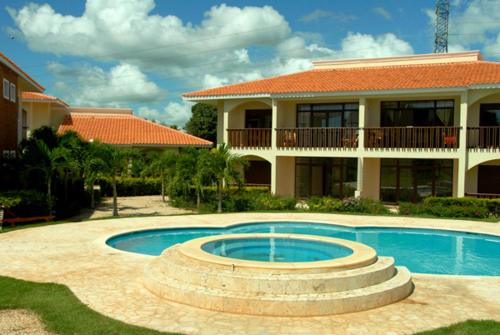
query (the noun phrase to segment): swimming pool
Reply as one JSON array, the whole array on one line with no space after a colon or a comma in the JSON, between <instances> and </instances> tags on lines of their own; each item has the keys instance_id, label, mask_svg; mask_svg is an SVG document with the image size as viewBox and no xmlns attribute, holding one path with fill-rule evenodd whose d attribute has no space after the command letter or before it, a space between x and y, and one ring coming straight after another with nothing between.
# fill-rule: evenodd
<instances>
[{"instance_id":1,"label":"swimming pool","mask_svg":"<svg viewBox=\"0 0 500 335\"><path fill-rule=\"evenodd\" d=\"M411 272L418 273L466 275L500 276L500 237L489 235L438 230L402 228L362 227L354 228L335 225L311 222L275 222L258 222L248 223L222 228L167 228L134 232L118 235L109 239L106 243L112 247L126 251L150 255L160 255L163 250L175 244L184 242L196 238L221 234L262 233L306 234L340 238L359 242L373 247L380 256L394 256L397 265L406 266Z\"/></svg>"}]
</instances>

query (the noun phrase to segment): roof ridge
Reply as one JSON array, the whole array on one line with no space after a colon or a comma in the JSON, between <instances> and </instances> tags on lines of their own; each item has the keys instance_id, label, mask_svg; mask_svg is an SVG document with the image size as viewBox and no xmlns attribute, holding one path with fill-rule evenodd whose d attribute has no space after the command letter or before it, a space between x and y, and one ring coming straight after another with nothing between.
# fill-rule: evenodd
<instances>
[{"instance_id":1,"label":"roof ridge","mask_svg":"<svg viewBox=\"0 0 500 335\"><path fill-rule=\"evenodd\" d=\"M327 71L331 71L338 70L336 71L353 70L390 69L404 68L425 67L438 67L447 66L454 65L452 66L470 65L486 63L500 65L500 63L491 61L478 60L476 61L467 61L457 62L449 61L451 62L431 63L409 64L378 65L368 66L347 67L333 68L325 68L313 69L310 71L320 72Z\"/></svg>"},{"instance_id":2,"label":"roof ridge","mask_svg":"<svg viewBox=\"0 0 500 335\"><path fill-rule=\"evenodd\" d=\"M148 122L156 126L162 127L174 132L179 133L183 135L189 136L197 139L198 140L206 141L207 143L211 143L211 142L201 138L185 132L181 131L182 130L172 128L166 125L160 124L157 123L152 121L145 118L142 118L135 115L131 115L143 121Z\"/></svg>"}]
</instances>

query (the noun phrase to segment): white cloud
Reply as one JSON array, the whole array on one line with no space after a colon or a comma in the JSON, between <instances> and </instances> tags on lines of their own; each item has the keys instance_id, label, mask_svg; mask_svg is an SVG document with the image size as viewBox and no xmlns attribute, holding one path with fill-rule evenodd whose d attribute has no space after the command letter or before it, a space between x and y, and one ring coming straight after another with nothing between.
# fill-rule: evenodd
<instances>
[{"instance_id":1,"label":"white cloud","mask_svg":"<svg viewBox=\"0 0 500 335\"><path fill-rule=\"evenodd\" d=\"M153 121L160 122L170 126L175 125L181 128L183 128L192 115L191 110L193 104L189 102L169 102L163 109L159 110L155 108L152 108L145 106L140 107L137 111L137 115Z\"/></svg>"},{"instance_id":2,"label":"white cloud","mask_svg":"<svg viewBox=\"0 0 500 335\"><path fill-rule=\"evenodd\" d=\"M334 19L338 22L344 22L353 21L358 19L358 17L352 14L348 14L340 12L329 11L318 9L300 18L299 21L306 23L317 21L328 18Z\"/></svg>"},{"instance_id":3,"label":"white cloud","mask_svg":"<svg viewBox=\"0 0 500 335\"><path fill-rule=\"evenodd\" d=\"M270 6L256 7L249 6L241 8L228 6L224 4L210 8L199 25L192 24L172 15L163 16L150 14L155 6L154 0L87 0L84 13L80 17L58 13L48 4L30 4L18 10L9 9L10 14L22 35L32 50L62 55L71 55L89 57L98 60L121 61L138 65L143 69L160 70L168 74L183 73L182 69L195 65L212 61L211 67L224 68L224 62L217 62L222 54L225 61L244 62L245 47L258 45L263 46L276 44L289 35L290 28L285 18ZM240 52L230 52L239 48Z\"/></svg>"},{"instance_id":4,"label":"white cloud","mask_svg":"<svg viewBox=\"0 0 500 335\"><path fill-rule=\"evenodd\" d=\"M392 20L392 16L390 12L386 9L383 7L376 7L371 10L376 14L380 16L386 20Z\"/></svg>"},{"instance_id":5,"label":"white cloud","mask_svg":"<svg viewBox=\"0 0 500 335\"><path fill-rule=\"evenodd\" d=\"M341 44L342 48L341 53L341 58L363 58L384 57L396 55L406 55L414 53L413 49L409 43L400 39L392 33L388 33L376 36L358 33L348 33L348 35L343 39Z\"/></svg>"},{"instance_id":6,"label":"white cloud","mask_svg":"<svg viewBox=\"0 0 500 335\"><path fill-rule=\"evenodd\" d=\"M451 4L457 7L449 19L449 51L460 51L481 48L485 55L497 58L500 58L500 0L474 0L469 2L455 1ZM426 12L429 18L429 23L432 28L435 23L435 15L434 10L428 9Z\"/></svg>"},{"instance_id":7,"label":"white cloud","mask_svg":"<svg viewBox=\"0 0 500 335\"><path fill-rule=\"evenodd\" d=\"M72 68L55 62L48 65L48 70L56 79L54 87L60 94L61 98L74 105L104 106L126 106L127 104L140 102L145 103L158 101L164 98L165 92L157 86L157 84L149 80L145 74L141 72L137 66L124 63L119 64L108 71L96 66L85 65L77 68Z\"/></svg>"}]
</instances>

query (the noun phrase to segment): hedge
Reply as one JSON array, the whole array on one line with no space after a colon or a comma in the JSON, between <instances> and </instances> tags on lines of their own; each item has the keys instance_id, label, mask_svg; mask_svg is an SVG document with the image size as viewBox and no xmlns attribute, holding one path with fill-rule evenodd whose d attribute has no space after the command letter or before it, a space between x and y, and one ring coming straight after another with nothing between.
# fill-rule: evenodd
<instances>
[{"instance_id":1,"label":"hedge","mask_svg":"<svg viewBox=\"0 0 500 335\"><path fill-rule=\"evenodd\" d=\"M5 206L10 210L5 213L5 217L9 217L9 214L12 213L17 217L29 217L47 215L48 213L48 206L46 194L32 190L21 190L17 191L11 191L3 192L0 196L0 198L4 198L17 199L9 205Z\"/></svg>"},{"instance_id":2,"label":"hedge","mask_svg":"<svg viewBox=\"0 0 500 335\"><path fill-rule=\"evenodd\" d=\"M427 215L439 217L458 218L478 218L482 219L492 217L496 217L500 216L500 199L485 199L471 198L433 197L429 197L424 199L422 203L415 204L409 203L399 203L399 213L403 215Z\"/></svg>"},{"instance_id":3,"label":"hedge","mask_svg":"<svg viewBox=\"0 0 500 335\"><path fill-rule=\"evenodd\" d=\"M117 194L120 196L134 196L153 195L157 195L161 194L161 180L158 178L145 178L123 177L117 177ZM99 182L101 189L101 195L106 196L112 196L112 188L111 184L109 180L102 180Z\"/></svg>"},{"instance_id":4,"label":"hedge","mask_svg":"<svg viewBox=\"0 0 500 335\"><path fill-rule=\"evenodd\" d=\"M326 197L314 197L307 200L306 203L311 211L340 213L344 212L351 213L378 214L390 214L389 210L384 206L382 202L364 198L356 198L352 197L341 199Z\"/></svg>"}]
</instances>

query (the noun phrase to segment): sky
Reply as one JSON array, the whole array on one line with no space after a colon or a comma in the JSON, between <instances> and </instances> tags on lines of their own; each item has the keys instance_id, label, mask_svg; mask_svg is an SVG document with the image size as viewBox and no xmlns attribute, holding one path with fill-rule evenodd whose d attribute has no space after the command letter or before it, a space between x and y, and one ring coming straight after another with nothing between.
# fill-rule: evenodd
<instances>
[{"instance_id":1,"label":"sky","mask_svg":"<svg viewBox=\"0 0 500 335\"><path fill-rule=\"evenodd\" d=\"M0 50L20 66L46 88L45 93L57 96L73 106L131 107L137 115L171 125L183 126L190 116L191 104L182 100L181 94L190 91L310 69L313 60L379 57L432 52L434 40L434 0L355 0L263 1L137 0L0 0ZM450 0L449 51L480 50L487 60L500 60L500 0Z\"/></svg>"}]
</instances>

